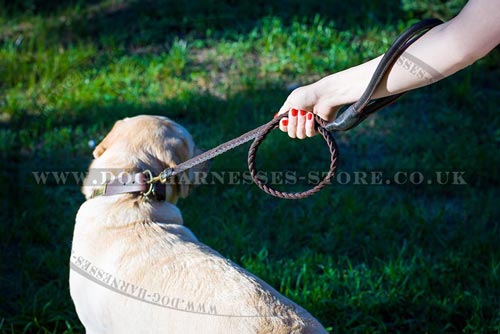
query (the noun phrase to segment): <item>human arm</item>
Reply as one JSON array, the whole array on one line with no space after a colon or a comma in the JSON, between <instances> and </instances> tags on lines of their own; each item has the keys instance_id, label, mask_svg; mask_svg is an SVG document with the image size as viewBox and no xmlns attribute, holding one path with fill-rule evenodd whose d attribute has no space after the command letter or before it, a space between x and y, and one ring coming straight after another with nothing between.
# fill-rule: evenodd
<instances>
[{"instance_id":1,"label":"human arm","mask_svg":"<svg viewBox=\"0 0 500 334\"><path fill-rule=\"evenodd\" d=\"M462 10L455 18L432 29L410 46L393 67L376 90L373 98L379 98L421 87L437 81L454 73L468 66L484 56L500 43L500 0L470 0ZM288 133L290 137L304 138L315 134L313 113L329 121L334 119L339 108L343 105L357 101L362 94L382 57L381 56L365 63L328 76L312 84L298 88L289 95L279 112L280 114L290 111L289 116L280 122L280 129Z\"/></svg>"}]
</instances>

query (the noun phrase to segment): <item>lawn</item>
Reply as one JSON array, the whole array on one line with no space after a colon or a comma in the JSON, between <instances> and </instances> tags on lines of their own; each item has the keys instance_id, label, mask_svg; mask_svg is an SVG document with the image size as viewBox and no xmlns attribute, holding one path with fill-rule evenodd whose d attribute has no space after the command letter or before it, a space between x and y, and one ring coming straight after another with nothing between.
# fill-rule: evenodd
<instances>
[{"instance_id":1,"label":"lawn","mask_svg":"<svg viewBox=\"0 0 500 334\"><path fill-rule=\"evenodd\" d=\"M85 171L91 159L92 142L98 142L119 118L141 114L163 114L185 126L201 148L209 149L271 119L292 88L362 62L383 53L398 33L418 19L432 16L447 20L457 13L464 1L336 1L183 1L49 1L0 1L0 201L0 333L83 333L67 288L74 216L84 199L75 181L62 185L51 177L46 184L38 184L33 171ZM186 224L202 242L254 273L312 313L327 328L334 333L500 333L500 153L500 123L498 115L500 60L498 49L474 65L434 85L413 92L348 133L334 134L340 150L339 174L352 180L337 179L322 192L304 200L289 201L270 197L251 184L232 185L227 182L199 186L189 198L178 202ZM324 171L328 165L327 150L319 137L302 141L292 140L282 133L273 133L259 151L259 167L271 171ZM246 170L248 144L212 161L212 171L221 173ZM354 181L354 176L380 172L391 181L396 176L425 176L427 182L394 182L368 186ZM436 184L437 175L449 175L448 183Z\"/></svg>"}]
</instances>

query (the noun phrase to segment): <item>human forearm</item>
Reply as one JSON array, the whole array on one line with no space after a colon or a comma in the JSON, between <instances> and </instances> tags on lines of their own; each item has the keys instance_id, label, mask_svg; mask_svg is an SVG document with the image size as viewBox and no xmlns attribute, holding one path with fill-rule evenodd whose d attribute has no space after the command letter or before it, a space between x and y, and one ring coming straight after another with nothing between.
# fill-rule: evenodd
<instances>
[{"instance_id":1,"label":"human forearm","mask_svg":"<svg viewBox=\"0 0 500 334\"><path fill-rule=\"evenodd\" d=\"M412 44L396 62L378 87L373 97L378 98L396 94L430 84L450 75L471 64L485 55L500 43L500 0L470 0L457 17L432 29ZM291 112L291 117L282 120L279 127L283 131L287 131L290 137L304 138L315 134L313 114L317 114L325 120L333 121L338 110L343 105L353 103L359 99L366 88L382 56L365 63L328 76L312 84L298 88L290 94L280 109L279 113Z\"/></svg>"},{"instance_id":2,"label":"human forearm","mask_svg":"<svg viewBox=\"0 0 500 334\"><path fill-rule=\"evenodd\" d=\"M500 0L474 0L469 3L457 17L432 29L413 44L406 51L398 60L375 93L374 98L382 97L418 88L433 83L454 73L466 67L484 56L499 43L500 35L499 20L500 22ZM331 99L330 103L340 105L355 102L362 94L382 57L381 56L355 67L330 75L311 85L318 100L325 99Z\"/></svg>"}]
</instances>

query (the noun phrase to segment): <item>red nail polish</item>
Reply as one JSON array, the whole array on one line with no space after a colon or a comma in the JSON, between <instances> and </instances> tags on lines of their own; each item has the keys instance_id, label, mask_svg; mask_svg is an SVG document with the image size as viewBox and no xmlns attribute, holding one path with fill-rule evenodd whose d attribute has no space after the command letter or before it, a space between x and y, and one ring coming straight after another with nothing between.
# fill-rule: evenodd
<instances>
[{"instance_id":1,"label":"red nail polish","mask_svg":"<svg viewBox=\"0 0 500 334\"><path fill-rule=\"evenodd\" d=\"M285 118L282 122L283 127L284 126L287 126L288 124L288 120L286 119Z\"/></svg>"},{"instance_id":2,"label":"red nail polish","mask_svg":"<svg viewBox=\"0 0 500 334\"><path fill-rule=\"evenodd\" d=\"M308 121L309 120L312 120L313 118L313 114L311 113L310 112L307 116Z\"/></svg>"},{"instance_id":3,"label":"red nail polish","mask_svg":"<svg viewBox=\"0 0 500 334\"><path fill-rule=\"evenodd\" d=\"M298 115L298 110L296 109L291 109L291 116L295 116L294 117Z\"/></svg>"},{"instance_id":4,"label":"red nail polish","mask_svg":"<svg viewBox=\"0 0 500 334\"><path fill-rule=\"evenodd\" d=\"M305 116L307 112L304 110L300 110L300 114L301 116Z\"/></svg>"}]
</instances>

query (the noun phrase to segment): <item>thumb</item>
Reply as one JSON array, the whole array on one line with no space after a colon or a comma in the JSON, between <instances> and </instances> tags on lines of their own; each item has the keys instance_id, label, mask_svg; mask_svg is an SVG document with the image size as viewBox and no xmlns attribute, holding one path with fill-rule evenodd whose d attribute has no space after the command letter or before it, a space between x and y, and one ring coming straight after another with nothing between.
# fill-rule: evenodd
<instances>
[{"instance_id":1,"label":"thumb","mask_svg":"<svg viewBox=\"0 0 500 334\"><path fill-rule=\"evenodd\" d=\"M277 114L278 115L284 114L285 113L289 111L290 109L290 108L287 104L286 102L279 110Z\"/></svg>"}]
</instances>

